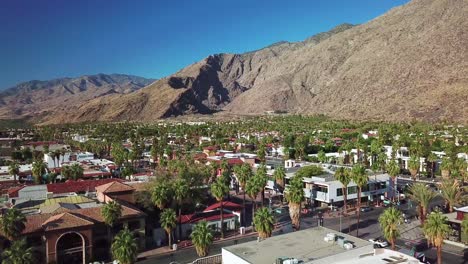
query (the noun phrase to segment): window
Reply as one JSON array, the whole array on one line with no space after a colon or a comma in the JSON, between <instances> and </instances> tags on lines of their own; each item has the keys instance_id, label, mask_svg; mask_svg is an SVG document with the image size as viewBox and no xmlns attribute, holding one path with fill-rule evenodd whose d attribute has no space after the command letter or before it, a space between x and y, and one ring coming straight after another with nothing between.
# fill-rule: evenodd
<instances>
[{"instance_id":1,"label":"window","mask_svg":"<svg viewBox=\"0 0 468 264\"><path fill-rule=\"evenodd\" d=\"M129 229L133 231L134 230L140 229L140 221L131 221L133 222L129 222L128 225Z\"/></svg>"},{"instance_id":2,"label":"window","mask_svg":"<svg viewBox=\"0 0 468 264\"><path fill-rule=\"evenodd\" d=\"M369 185L371 184L368 184L362 187L362 192L366 192L370 190L370 189Z\"/></svg>"},{"instance_id":3,"label":"window","mask_svg":"<svg viewBox=\"0 0 468 264\"><path fill-rule=\"evenodd\" d=\"M341 188L337 188L337 192L335 193L337 193L337 197L343 196L343 189Z\"/></svg>"},{"instance_id":4,"label":"window","mask_svg":"<svg viewBox=\"0 0 468 264\"><path fill-rule=\"evenodd\" d=\"M350 186L352 187L348 187L348 194L353 194L357 193L357 186Z\"/></svg>"},{"instance_id":5,"label":"window","mask_svg":"<svg viewBox=\"0 0 468 264\"><path fill-rule=\"evenodd\" d=\"M321 192L328 193L328 188L327 186L323 186L317 185L316 190L317 191Z\"/></svg>"}]
</instances>

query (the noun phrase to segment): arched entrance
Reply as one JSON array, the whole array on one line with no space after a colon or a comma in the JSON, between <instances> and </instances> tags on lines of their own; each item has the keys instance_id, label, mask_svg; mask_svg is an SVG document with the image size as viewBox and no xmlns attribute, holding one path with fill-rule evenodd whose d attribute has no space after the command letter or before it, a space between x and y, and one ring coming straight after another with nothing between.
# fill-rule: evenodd
<instances>
[{"instance_id":1,"label":"arched entrance","mask_svg":"<svg viewBox=\"0 0 468 264\"><path fill-rule=\"evenodd\" d=\"M84 237L80 233L74 232L70 232L64 234L59 237L56 243L57 264L78 264L85 263L85 245L86 243Z\"/></svg>"}]
</instances>

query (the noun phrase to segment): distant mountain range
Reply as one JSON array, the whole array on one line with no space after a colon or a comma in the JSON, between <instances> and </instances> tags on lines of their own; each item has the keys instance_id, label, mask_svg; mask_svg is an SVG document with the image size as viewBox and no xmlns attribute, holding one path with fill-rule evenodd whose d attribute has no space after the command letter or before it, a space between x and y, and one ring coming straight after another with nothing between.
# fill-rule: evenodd
<instances>
[{"instance_id":1,"label":"distant mountain range","mask_svg":"<svg viewBox=\"0 0 468 264\"><path fill-rule=\"evenodd\" d=\"M59 104L55 95L39 85L23 90L18 87L8 91L9 97L0 96L0 117L34 116L47 123L90 121L117 121L128 120L153 121L162 118L191 114L261 114L266 111L275 110L305 114L324 114L335 118L398 121L410 121L414 120L437 121L444 120L466 123L468 119L468 27L468 0L414 0L365 24L354 26L345 23L329 31L315 35L302 42L279 42L262 49L242 54L215 54L189 66L172 75L153 82L141 83L125 89L101 89L95 84L93 89L80 89L80 85L64 85L75 87L72 92L87 96L67 96L67 102ZM58 94L69 94L61 83L54 91ZM34 94L41 96L28 96L30 90Z\"/></svg>"},{"instance_id":2,"label":"distant mountain range","mask_svg":"<svg viewBox=\"0 0 468 264\"><path fill-rule=\"evenodd\" d=\"M99 74L95 75L90 75L73 78L63 78L46 81L39 81L35 80L22 83L8 89L0 91L0 117L9 119L31 117L39 120L46 119L58 114L65 115L69 110L76 106L83 104L89 100L115 94L126 94L134 92L154 82L155 80L130 75L116 74Z\"/></svg>"}]
</instances>

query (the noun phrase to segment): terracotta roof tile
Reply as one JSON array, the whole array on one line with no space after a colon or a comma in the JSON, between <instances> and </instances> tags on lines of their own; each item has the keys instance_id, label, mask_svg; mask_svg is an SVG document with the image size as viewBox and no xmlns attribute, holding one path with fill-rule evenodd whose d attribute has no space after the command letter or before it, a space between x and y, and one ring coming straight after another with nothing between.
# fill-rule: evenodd
<instances>
[{"instance_id":1,"label":"terracotta roof tile","mask_svg":"<svg viewBox=\"0 0 468 264\"><path fill-rule=\"evenodd\" d=\"M116 181L112 182L95 187L95 188L97 192L106 193L112 193L129 191L133 191L136 190L132 187L126 184L119 182L114 182Z\"/></svg>"},{"instance_id":2,"label":"terracotta roof tile","mask_svg":"<svg viewBox=\"0 0 468 264\"><path fill-rule=\"evenodd\" d=\"M63 183L61 183L47 184L47 191L55 194L59 193L82 192L91 191L95 191L95 187L101 185L111 182L118 181L122 181L121 179L117 179L112 179L93 180L75 181L70 181Z\"/></svg>"},{"instance_id":3,"label":"terracotta roof tile","mask_svg":"<svg viewBox=\"0 0 468 264\"><path fill-rule=\"evenodd\" d=\"M83 218L68 212L67 212L56 215L53 215L42 224L43 229L47 231L54 230L58 230L63 229L80 227L93 225L94 223Z\"/></svg>"}]
</instances>

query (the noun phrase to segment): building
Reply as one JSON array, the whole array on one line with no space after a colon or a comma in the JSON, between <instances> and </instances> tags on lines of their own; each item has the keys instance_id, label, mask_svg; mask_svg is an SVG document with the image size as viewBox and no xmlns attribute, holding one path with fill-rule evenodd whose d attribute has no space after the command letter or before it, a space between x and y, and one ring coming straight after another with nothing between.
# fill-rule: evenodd
<instances>
[{"instance_id":1,"label":"building","mask_svg":"<svg viewBox=\"0 0 468 264\"><path fill-rule=\"evenodd\" d=\"M335 179L334 175L329 172L323 173L325 174L303 179L305 197L316 206L342 205L344 201L343 191L341 182ZM383 196L387 194L390 184L390 175L386 174L381 174L369 176L368 184L362 188L362 192L361 197L363 202L367 201L374 202L379 202L382 200ZM357 197L358 187L352 180L347 187L347 199L348 203L358 198ZM294 167L288 169L286 175L286 185L289 181L289 179L293 177L299 168Z\"/></svg>"},{"instance_id":2,"label":"building","mask_svg":"<svg viewBox=\"0 0 468 264\"><path fill-rule=\"evenodd\" d=\"M392 250L382 249L374 249L374 245L365 240L322 227L317 227L304 230L271 237L264 240L253 241L222 248L222 260L223 264L257 264L288 263L284 260L298 261L289 263L320 264L343 263L375 264L373 263L420 263L417 259Z\"/></svg>"}]
</instances>

